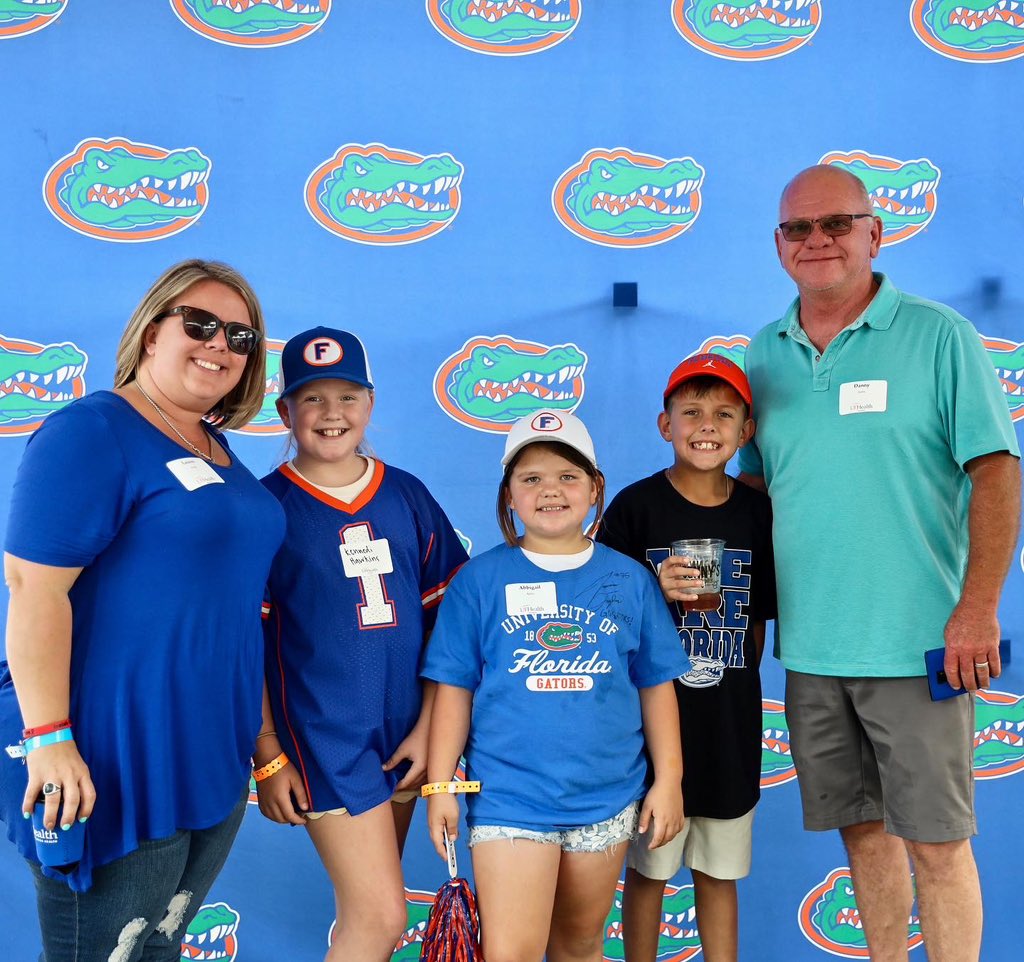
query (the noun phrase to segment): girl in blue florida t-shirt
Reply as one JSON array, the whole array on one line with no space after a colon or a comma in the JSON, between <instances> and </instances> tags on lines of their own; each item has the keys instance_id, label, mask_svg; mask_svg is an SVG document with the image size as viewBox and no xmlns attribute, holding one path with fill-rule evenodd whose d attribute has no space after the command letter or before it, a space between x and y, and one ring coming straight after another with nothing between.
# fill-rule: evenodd
<instances>
[{"instance_id":1,"label":"girl in blue florida t-shirt","mask_svg":"<svg viewBox=\"0 0 1024 962\"><path fill-rule=\"evenodd\" d=\"M443 832L456 836L460 810L453 792L466 785L450 781L465 750L468 780L481 782L480 794L467 794L471 849L481 917L484 957L496 952L519 959L602 959L603 924L611 906L629 838L652 826L652 848L671 840L682 828L681 757L677 708L672 680L690 668L653 576L632 560L585 537L582 526L592 507L600 518L605 488L590 436L581 421L565 412L543 411L516 422L507 437L497 509L505 542L466 564L450 585L428 648L422 675L438 683L428 749L428 825L435 847L444 856ZM512 512L522 521L526 532L518 538ZM645 741L654 772L648 780Z\"/></svg>"}]
</instances>

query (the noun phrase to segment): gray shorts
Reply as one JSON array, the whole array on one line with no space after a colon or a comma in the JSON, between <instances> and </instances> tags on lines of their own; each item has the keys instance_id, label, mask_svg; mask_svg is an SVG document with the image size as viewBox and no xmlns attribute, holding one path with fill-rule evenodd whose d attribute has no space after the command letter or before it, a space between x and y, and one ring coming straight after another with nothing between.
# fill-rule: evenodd
<instances>
[{"instance_id":1,"label":"gray shorts","mask_svg":"<svg viewBox=\"0 0 1024 962\"><path fill-rule=\"evenodd\" d=\"M559 846L563 852L597 852L604 851L632 838L636 832L640 802L632 802L618 814L610 818L591 825L557 831L542 832L512 826L486 825L475 826L470 830L469 846L499 839L520 839Z\"/></svg>"},{"instance_id":2,"label":"gray shorts","mask_svg":"<svg viewBox=\"0 0 1024 962\"><path fill-rule=\"evenodd\" d=\"M882 819L888 833L917 842L942 842L963 839L976 833L973 769L974 699L969 695L932 702L925 678L854 678L821 676L787 671L785 704L792 751L801 793L805 828L816 832Z\"/></svg>"}]
</instances>

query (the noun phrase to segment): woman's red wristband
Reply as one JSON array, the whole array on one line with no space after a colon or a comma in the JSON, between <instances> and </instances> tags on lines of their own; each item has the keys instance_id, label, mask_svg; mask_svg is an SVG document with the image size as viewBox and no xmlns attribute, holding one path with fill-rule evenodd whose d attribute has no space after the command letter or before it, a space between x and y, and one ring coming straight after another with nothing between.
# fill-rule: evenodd
<instances>
[{"instance_id":1,"label":"woman's red wristband","mask_svg":"<svg viewBox=\"0 0 1024 962\"><path fill-rule=\"evenodd\" d=\"M59 731L71 727L71 719L63 719L63 720L31 728L22 729L22 740Z\"/></svg>"}]
</instances>

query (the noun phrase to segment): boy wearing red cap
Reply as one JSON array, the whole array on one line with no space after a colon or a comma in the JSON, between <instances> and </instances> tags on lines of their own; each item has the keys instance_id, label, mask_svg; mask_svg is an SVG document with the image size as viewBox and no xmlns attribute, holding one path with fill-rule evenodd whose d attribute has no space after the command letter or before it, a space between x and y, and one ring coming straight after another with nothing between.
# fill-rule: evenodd
<instances>
[{"instance_id":1,"label":"boy wearing red cap","mask_svg":"<svg viewBox=\"0 0 1024 962\"><path fill-rule=\"evenodd\" d=\"M665 883L685 865L693 875L698 929L706 962L736 962L738 951L738 913L736 881L749 873L753 814L760 790L762 707L758 667L764 642L766 621L775 618L775 585L771 539L771 508L767 497L726 474L726 464L754 433L750 387L742 369L721 355L701 354L686 359L673 370L664 392L664 409L658 416L659 433L674 448L673 466L626 487L610 504L598 539L650 567L656 573L692 668L676 680L684 759L683 791L686 826L673 842L652 851L643 835L629 847L623 909L626 962L655 962ZM673 540L711 537L725 541L721 574L721 603L716 611L686 611L685 602L693 599L694 572L685 558L670 555Z\"/></svg>"}]
</instances>

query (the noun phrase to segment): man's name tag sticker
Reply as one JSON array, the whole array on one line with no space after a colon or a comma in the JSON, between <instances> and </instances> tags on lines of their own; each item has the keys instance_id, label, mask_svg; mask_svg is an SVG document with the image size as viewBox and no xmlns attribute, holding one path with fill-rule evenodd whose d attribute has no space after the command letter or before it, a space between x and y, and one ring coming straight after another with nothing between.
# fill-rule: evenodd
<instances>
[{"instance_id":1,"label":"man's name tag sticker","mask_svg":"<svg viewBox=\"0 0 1024 962\"><path fill-rule=\"evenodd\" d=\"M197 457L186 457L167 462L166 466L187 491L192 491L207 485L224 483L223 478L219 476L210 464Z\"/></svg>"},{"instance_id":2,"label":"man's name tag sticker","mask_svg":"<svg viewBox=\"0 0 1024 962\"><path fill-rule=\"evenodd\" d=\"M394 572L389 543L387 538L339 545L345 576L351 578L388 574Z\"/></svg>"},{"instance_id":3,"label":"man's name tag sticker","mask_svg":"<svg viewBox=\"0 0 1024 962\"><path fill-rule=\"evenodd\" d=\"M887 407L887 390L888 382L884 380L870 380L866 381L847 382L840 385L839 398L839 415L886 412Z\"/></svg>"},{"instance_id":4,"label":"man's name tag sticker","mask_svg":"<svg viewBox=\"0 0 1024 962\"><path fill-rule=\"evenodd\" d=\"M554 614L558 611L555 582L509 584L505 585L506 605L508 615L535 615Z\"/></svg>"}]
</instances>

